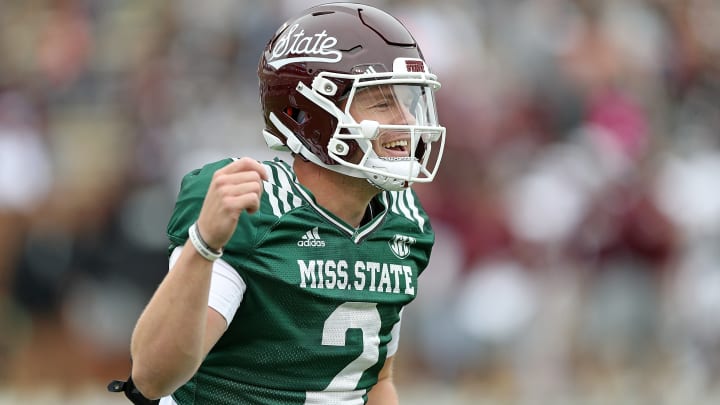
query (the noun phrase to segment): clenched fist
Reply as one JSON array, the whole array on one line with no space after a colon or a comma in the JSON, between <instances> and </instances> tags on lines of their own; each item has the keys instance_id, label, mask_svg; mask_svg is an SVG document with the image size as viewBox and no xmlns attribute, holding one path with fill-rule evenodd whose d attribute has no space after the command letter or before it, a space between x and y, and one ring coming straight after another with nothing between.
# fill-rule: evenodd
<instances>
[{"instance_id":1,"label":"clenched fist","mask_svg":"<svg viewBox=\"0 0 720 405\"><path fill-rule=\"evenodd\" d=\"M243 211L253 213L259 209L263 188L262 181L267 179L266 171L263 165L257 161L249 158L243 158L227 165L214 173L201 210L198 221L198 228L205 242L213 249L221 249L229 240L235 231L239 218Z\"/></svg>"}]
</instances>

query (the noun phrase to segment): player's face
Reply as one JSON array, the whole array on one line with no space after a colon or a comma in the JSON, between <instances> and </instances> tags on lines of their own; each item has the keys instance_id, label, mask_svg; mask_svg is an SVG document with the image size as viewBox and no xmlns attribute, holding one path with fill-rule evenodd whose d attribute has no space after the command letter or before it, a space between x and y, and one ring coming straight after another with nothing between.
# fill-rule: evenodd
<instances>
[{"instance_id":1,"label":"player's face","mask_svg":"<svg viewBox=\"0 0 720 405\"><path fill-rule=\"evenodd\" d=\"M411 111L418 99L416 95L417 90L410 86L400 86L385 85L363 88L356 93L349 110L353 118L358 122L365 120L372 120L384 125L413 125L416 121ZM387 129L383 129L376 138L372 140L373 149L379 157L402 157L406 158L410 156L411 148L410 144L411 140L410 134L405 131Z\"/></svg>"}]
</instances>

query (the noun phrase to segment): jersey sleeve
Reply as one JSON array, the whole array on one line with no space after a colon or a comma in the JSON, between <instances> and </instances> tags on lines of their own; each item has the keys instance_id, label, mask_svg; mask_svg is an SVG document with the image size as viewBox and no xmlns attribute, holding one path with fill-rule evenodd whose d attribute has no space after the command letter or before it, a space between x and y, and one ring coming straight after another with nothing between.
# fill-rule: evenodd
<instances>
[{"instance_id":1,"label":"jersey sleeve","mask_svg":"<svg viewBox=\"0 0 720 405\"><path fill-rule=\"evenodd\" d=\"M172 253L175 247L183 245L188 237L188 228L197 220L214 172L231 162L231 159L226 159L221 161L206 165L203 168L194 170L184 176L181 182L180 188L173 212L167 226L167 233L170 243L168 254Z\"/></svg>"},{"instance_id":2,"label":"jersey sleeve","mask_svg":"<svg viewBox=\"0 0 720 405\"><path fill-rule=\"evenodd\" d=\"M184 176L171 218L168 223L167 234L170 241L168 255L178 246L182 246L187 240L189 227L197 220L214 173L219 169L231 163L234 159L226 159L206 165L202 168L193 171ZM255 238L254 227L242 224L248 215L243 214L239 225L242 229L242 238L233 238L232 244L234 249L243 250L254 243Z\"/></svg>"},{"instance_id":3,"label":"jersey sleeve","mask_svg":"<svg viewBox=\"0 0 720 405\"><path fill-rule=\"evenodd\" d=\"M423 256L418 270L420 275L428 265L435 239L435 234L428 215L423 208L416 193L411 187L405 190L393 192L387 192L388 196L388 205L390 213L393 217L397 219L396 223L403 223L396 229L401 229L415 239L414 245L419 248Z\"/></svg>"}]
</instances>

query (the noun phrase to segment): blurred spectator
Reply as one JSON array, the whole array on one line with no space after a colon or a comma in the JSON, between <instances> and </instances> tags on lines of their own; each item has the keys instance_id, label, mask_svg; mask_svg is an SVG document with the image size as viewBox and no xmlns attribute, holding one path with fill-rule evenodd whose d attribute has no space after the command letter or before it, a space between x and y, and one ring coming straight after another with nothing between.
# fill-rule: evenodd
<instances>
[{"instance_id":1,"label":"blurred spectator","mask_svg":"<svg viewBox=\"0 0 720 405\"><path fill-rule=\"evenodd\" d=\"M39 111L31 97L22 88L0 88L0 238L3 242L0 246L0 329L4 331L0 338L0 377L7 372L6 366L12 353L24 336L27 325L11 296L11 286L15 277L17 264L20 260L19 254L28 231L32 216L39 213L38 208L42 205L50 190L53 180L50 158L43 130L43 122Z\"/></svg>"}]
</instances>

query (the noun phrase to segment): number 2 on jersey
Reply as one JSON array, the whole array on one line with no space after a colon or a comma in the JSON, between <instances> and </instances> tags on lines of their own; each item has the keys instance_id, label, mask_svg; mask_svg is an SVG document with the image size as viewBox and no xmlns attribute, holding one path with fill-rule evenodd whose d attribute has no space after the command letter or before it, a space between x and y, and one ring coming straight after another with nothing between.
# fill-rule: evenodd
<instances>
[{"instance_id":1,"label":"number 2 on jersey","mask_svg":"<svg viewBox=\"0 0 720 405\"><path fill-rule=\"evenodd\" d=\"M376 364L379 358L379 335L381 323L380 315L376 307L376 303L356 302L346 302L338 307L328 318L324 324L322 340L322 345L329 346L345 346L346 332L350 329L361 329L363 338L363 352L335 376L325 390L307 392L305 405L336 404L350 405L363 404L362 397L364 390L355 390L364 371Z\"/></svg>"}]
</instances>

